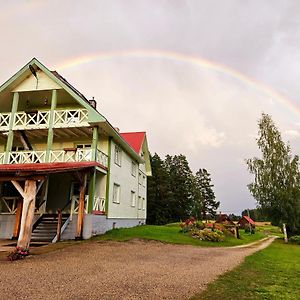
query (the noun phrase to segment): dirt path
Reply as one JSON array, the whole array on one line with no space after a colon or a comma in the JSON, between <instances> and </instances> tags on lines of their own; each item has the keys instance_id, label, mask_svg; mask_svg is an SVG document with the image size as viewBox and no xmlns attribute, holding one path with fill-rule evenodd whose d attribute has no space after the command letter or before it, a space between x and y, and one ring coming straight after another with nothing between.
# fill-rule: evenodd
<instances>
[{"instance_id":1,"label":"dirt path","mask_svg":"<svg viewBox=\"0 0 300 300\"><path fill-rule=\"evenodd\" d=\"M258 244L242 248L207 248L188 246L164 244L157 242L135 241L126 242L91 242L73 246L54 252L12 263L8 262L0 262L0 299L131 299L186 299L205 288L206 284L215 279L218 275L235 267L248 255L270 244L273 240L266 240Z\"/></svg>"}]
</instances>

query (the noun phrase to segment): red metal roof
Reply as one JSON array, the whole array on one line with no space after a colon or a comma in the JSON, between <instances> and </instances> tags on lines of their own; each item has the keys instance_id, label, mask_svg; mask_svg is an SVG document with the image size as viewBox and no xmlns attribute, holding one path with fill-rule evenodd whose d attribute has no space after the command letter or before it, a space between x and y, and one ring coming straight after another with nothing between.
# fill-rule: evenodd
<instances>
[{"instance_id":1,"label":"red metal roof","mask_svg":"<svg viewBox=\"0 0 300 300\"><path fill-rule=\"evenodd\" d=\"M145 137L146 132L129 132L127 133L120 133L121 137L133 148L135 152L139 154L141 148Z\"/></svg>"},{"instance_id":2,"label":"red metal roof","mask_svg":"<svg viewBox=\"0 0 300 300\"><path fill-rule=\"evenodd\" d=\"M251 218L247 216L243 216L239 221L238 223L240 223L243 218L249 223L252 225L255 225L255 223Z\"/></svg>"},{"instance_id":3,"label":"red metal roof","mask_svg":"<svg viewBox=\"0 0 300 300\"><path fill-rule=\"evenodd\" d=\"M24 164L6 164L0 165L0 175L4 173L25 172L33 172L39 174L43 173L60 172L65 172L78 170L86 168L99 166L100 167L106 169L105 167L96 162L70 162L66 163L62 162L63 163L36 163L30 164L32 163Z\"/></svg>"}]
</instances>

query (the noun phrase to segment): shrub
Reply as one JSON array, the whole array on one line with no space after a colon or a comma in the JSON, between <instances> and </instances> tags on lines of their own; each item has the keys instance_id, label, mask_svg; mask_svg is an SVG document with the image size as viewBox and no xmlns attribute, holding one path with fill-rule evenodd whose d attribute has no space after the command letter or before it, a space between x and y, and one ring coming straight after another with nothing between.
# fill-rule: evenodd
<instances>
[{"instance_id":1,"label":"shrub","mask_svg":"<svg viewBox=\"0 0 300 300\"><path fill-rule=\"evenodd\" d=\"M202 230L196 230L192 231L192 237L197 238L201 240L206 241L219 242L224 240L224 235L222 231L218 230L217 229L213 231L207 228L206 228Z\"/></svg>"},{"instance_id":2,"label":"shrub","mask_svg":"<svg viewBox=\"0 0 300 300\"><path fill-rule=\"evenodd\" d=\"M251 226L251 228L249 224L245 224L245 228L244 226L245 233L250 233L251 231L251 234L255 234L255 226Z\"/></svg>"},{"instance_id":3,"label":"shrub","mask_svg":"<svg viewBox=\"0 0 300 300\"><path fill-rule=\"evenodd\" d=\"M293 236L289 238L289 242L299 245L300 245L300 235L296 235L294 236Z\"/></svg>"}]
</instances>

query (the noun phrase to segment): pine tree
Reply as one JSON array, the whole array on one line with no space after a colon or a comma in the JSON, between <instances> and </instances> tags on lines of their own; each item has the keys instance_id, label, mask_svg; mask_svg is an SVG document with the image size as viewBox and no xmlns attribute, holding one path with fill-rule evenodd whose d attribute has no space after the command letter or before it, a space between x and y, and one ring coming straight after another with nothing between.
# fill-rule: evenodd
<instances>
[{"instance_id":1,"label":"pine tree","mask_svg":"<svg viewBox=\"0 0 300 300\"><path fill-rule=\"evenodd\" d=\"M203 220L206 220L208 214L213 217L216 215L216 211L221 203L216 201L214 192L212 188L214 186L211 182L210 174L208 173L206 169L199 169L196 173L194 180L195 184L194 189L195 198L194 203L194 209L195 215Z\"/></svg>"},{"instance_id":2,"label":"pine tree","mask_svg":"<svg viewBox=\"0 0 300 300\"><path fill-rule=\"evenodd\" d=\"M169 180L170 188L172 193L172 197L170 197L170 204L172 220L177 221L184 220L190 217L192 211L193 195L193 187L194 189L193 180L193 174L190 168L187 160L184 155L180 154L180 155L171 156L167 155L165 160L165 164L166 170L169 176Z\"/></svg>"},{"instance_id":3,"label":"pine tree","mask_svg":"<svg viewBox=\"0 0 300 300\"><path fill-rule=\"evenodd\" d=\"M169 188L169 180L168 175L165 169L164 163L157 153L155 153L154 156L150 156L152 172L152 176L148 178L147 189L147 224L156 224L158 225L165 224L172 221L170 211L170 202L171 192Z\"/></svg>"}]
</instances>

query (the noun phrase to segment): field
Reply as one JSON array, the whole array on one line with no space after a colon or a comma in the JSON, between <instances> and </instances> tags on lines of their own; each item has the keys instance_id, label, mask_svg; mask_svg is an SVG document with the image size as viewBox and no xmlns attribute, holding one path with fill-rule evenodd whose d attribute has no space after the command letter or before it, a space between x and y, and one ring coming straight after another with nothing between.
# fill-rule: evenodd
<instances>
[{"instance_id":1,"label":"field","mask_svg":"<svg viewBox=\"0 0 300 300\"><path fill-rule=\"evenodd\" d=\"M261 239L266 236L266 233L261 230L257 230L255 234L250 235L242 230L240 230L241 239L237 239L233 237L226 237L225 241L219 242L213 242L203 241L193 238L186 234L180 232L179 224L176 223L163 226L148 225L129 228L125 228L115 229L107 232L106 234L95 237L95 239L104 240L127 241L133 239L137 239L154 240L167 243L180 244L185 244L197 246L216 246L220 247L234 246L241 245L253 242Z\"/></svg>"},{"instance_id":2,"label":"field","mask_svg":"<svg viewBox=\"0 0 300 300\"><path fill-rule=\"evenodd\" d=\"M281 240L276 240L271 246L246 258L244 263L232 271L220 276L216 281L208 285L208 288L202 294L192 297L191 300L220 299L299 299L300 291L299 281L300 275L300 246L288 244L286 244Z\"/></svg>"}]
</instances>

